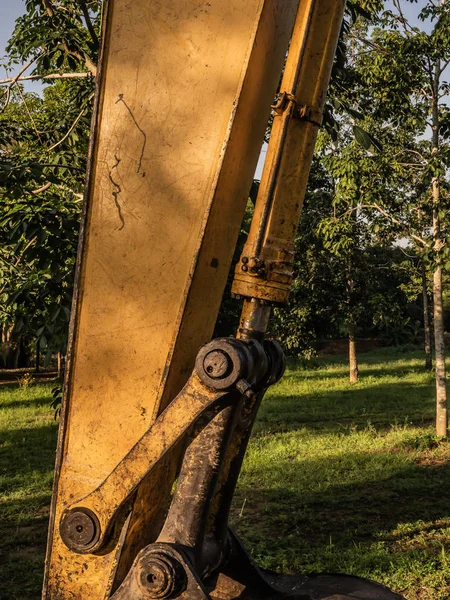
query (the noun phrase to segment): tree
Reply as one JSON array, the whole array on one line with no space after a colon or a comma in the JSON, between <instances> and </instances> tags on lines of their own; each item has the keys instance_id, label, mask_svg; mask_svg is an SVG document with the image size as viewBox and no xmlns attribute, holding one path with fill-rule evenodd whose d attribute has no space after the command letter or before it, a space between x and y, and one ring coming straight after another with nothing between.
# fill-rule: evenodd
<instances>
[{"instance_id":1,"label":"tree","mask_svg":"<svg viewBox=\"0 0 450 600\"><path fill-rule=\"evenodd\" d=\"M411 179L419 179L424 190L420 195L427 200L415 208L420 216L423 235L414 237L422 239L424 259L433 265L433 294L436 390L436 430L438 436L445 436L447 431L447 405L443 308L443 270L448 259L448 248L445 242L447 235L448 182L447 173L450 158L448 141L450 133L449 110L443 100L449 88L444 78L446 69L450 62L450 10L444 0L434 1L428 0L419 13L419 18L430 25L430 32L410 25L403 14L400 1L394 0L393 9L384 11L380 19L380 25L368 37L360 39L366 48L366 53L358 65L362 80L369 89L376 107L372 114L386 125L394 128L407 124L414 132L416 148L406 146L400 150L397 160L401 167L409 171ZM383 209L392 221L399 223L405 219L405 207L410 207L411 194L405 186L400 196L393 202L386 198Z\"/></svg>"},{"instance_id":2,"label":"tree","mask_svg":"<svg viewBox=\"0 0 450 600\"><path fill-rule=\"evenodd\" d=\"M349 333L348 320L352 318L358 335L366 337L377 337L388 345L417 342L417 320L420 316L420 309L417 303L417 288L410 290L410 267L406 265L403 251L381 237L372 233L368 223L363 222L361 213L354 224L349 217L355 212L336 204L335 183L323 160L316 156L312 169L295 246L295 279L288 306L275 310L270 332L279 338L290 355L306 358L311 355L317 339L333 339ZM348 256L352 261L352 293L349 299L348 280ZM357 240L352 237L353 226L358 230Z\"/></svg>"},{"instance_id":3,"label":"tree","mask_svg":"<svg viewBox=\"0 0 450 600\"><path fill-rule=\"evenodd\" d=\"M79 221L89 139L89 127L93 93L93 79L99 46L100 2L89 2L89 10L84 2L26 0L27 12L19 19L8 46L9 58L8 68L22 63L17 75L2 80L3 104L0 109L1 134L0 143L0 200L1 206L0 235L2 248L0 254L0 291L3 301L1 319L3 334L13 350L20 346L24 349L37 337L37 354L45 350L47 361L54 352L64 351L69 321ZM40 95L25 92L21 82L28 79L39 79L49 84ZM27 360L16 356L15 362Z\"/></svg>"},{"instance_id":4,"label":"tree","mask_svg":"<svg viewBox=\"0 0 450 600\"><path fill-rule=\"evenodd\" d=\"M80 122L80 135L75 127L61 145L57 154L47 150L53 139L60 136L58 129L72 117L63 113L69 92L63 82L44 91L44 98L22 92L22 96L12 98L7 109L0 117L0 122L7 125L6 139L0 141L2 160L0 165L1 207L0 230L0 267L2 303L1 318L4 332L8 332L8 336L13 348L22 343L23 350L36 337L39 351L45 351L47 362L54 352L64 352L70 310L84 174L84 162L88 142L86 133L81 132L86 123ZM36 138L34 127L40 131L41 145ZM17 358L25 367L28 359L23 356ZM22 108L25 101L27 106L27 112Z\"/></svg>"}]
</instances>

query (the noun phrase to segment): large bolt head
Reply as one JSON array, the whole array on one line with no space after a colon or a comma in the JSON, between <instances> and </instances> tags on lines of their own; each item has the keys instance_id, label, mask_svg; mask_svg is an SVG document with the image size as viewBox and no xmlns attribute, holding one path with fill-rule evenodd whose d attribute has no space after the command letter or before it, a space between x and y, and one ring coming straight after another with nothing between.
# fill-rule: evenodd
<instances>
[{"instance_id":1,"label":"large bolt head","mask_svg":"<svg viewBox=\"0 0 450 600\"><path fill-rule=\"evenodd\" d=\"M156 554L152 556L148 556L141 560L139 572L139 586L145 598L159 600L176 597L184 589L185 583L185 573L181 565L171 556L164 554Z\"/></svg>"},{"instance_id":2,"label":"large bolt head","mask_svg":"<svg viewBox=\"0 0 450 600\"><path fill-rule=\"evenodd\" d=\"M208 376L214 379L222 379L228 376L233 367L229 356L221 350L213 350L206 355L203 362L203 367Z\"/></svg>"},{"instance_id":3,"label":"large bolt head","mask_svg":"<svg viewBox=\"0 0 450 600\"><path fill-rule=\"evenodd\" d=\"M63 517L60 528L61 537L68 548L76 552L82 553L87 552L95 545L99 538L100 530L99 523L97 517L88 509L81 508L72 510Z\"/></svg>"},{"instance_id":4,"label":"large bolt head","mask_svg":"<svg viewBox=\"0 0 450 600\"><path fill-rule=\"evenodd\" d=\"M219 338L207 344L201 348L197 356L195 365L197 374L201 381L210 388L216 390L221 390L232 389L239 379L246 376L250 360L251 360L250 354L245 344L233 338Z\"/></svg>"}]
</instances>

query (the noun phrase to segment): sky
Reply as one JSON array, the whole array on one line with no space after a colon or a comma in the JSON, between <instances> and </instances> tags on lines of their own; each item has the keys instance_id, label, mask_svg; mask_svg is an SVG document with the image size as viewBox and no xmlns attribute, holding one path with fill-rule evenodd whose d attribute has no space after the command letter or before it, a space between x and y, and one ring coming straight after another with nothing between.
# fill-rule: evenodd
<instances>
[{"instance_id":1,"label":"sky","mask_svg":"<svg viewBox=\"0 0 450 600\"><path fill-rule=\"evenodd\" d=\"M16 19L20 16L25 13L25 0L0 0L0 64L4 64L2 58L4 57L6 44L14 29ZM41 85L37 82L31 82L26 85L25 89L28 91L38 91L41 89ZM0 70L0 78L8 77L11 74L5 72L3 66Z\"/></svg>"}]
</instances>

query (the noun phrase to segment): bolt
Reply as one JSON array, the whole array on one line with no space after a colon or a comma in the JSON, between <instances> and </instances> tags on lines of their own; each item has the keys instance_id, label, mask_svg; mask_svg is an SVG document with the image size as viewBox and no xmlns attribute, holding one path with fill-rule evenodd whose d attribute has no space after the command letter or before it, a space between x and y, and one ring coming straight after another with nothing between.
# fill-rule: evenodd
<instances>
[{"instance_id":1,"label":"bolt","mask_svg":"<svg viewBox=\"0 0 450 600\"><path fill-rule=\"evenodd\" d=\"M63 519L61 526L61 537L69 549L80 552L84 552L93 547L98 540L100 531L99 523L97 517L90 510L81 508L69 512Z\"/></svg>"},{"instance_id":2,"label":"bolt","mask_svg":"<svg viewBox=\"0 0 450 600\"><path fill-rule=\"evenodd\" d=\"M249 258L245 256L243 257L242 258L242 263L247 264L249 262Z\"/></svg>"},{"instance_id":3,"label":"bolt","mask_svg":"<svg viewBox=\"0 0 450 600\"><path fill-rule=\"evenodd\" d=\"M213 350L206 355L203 362L203 367L205 371L211 378L216 379L223 379L229 374L232 367L231 362L229 357L226 353L221 350Z\"/></svg>"},{"instance_id":4,"label":"bolt","mask_svg":"<svg viewBox=\"0 0 450 600\"><path fill-rule=\"evenodd\" d=\"M143 559L140 566L139 583L140 588L145 593L145 598L163 600L172 597L178 596L185 584L185 573L180 563L176 560L167 554L160 553L150 556Z\"/></svg>"},{"instance_id":5,"label":"bolt","mask_svg":"<svg viewBox=\"0 0 450 600\"><path fill-rule=\"evenodd\" d=\"M243 272L247 272L248 270L248 269L247 265L244 264L241 268Z\"/></svg>"}]
</instances>

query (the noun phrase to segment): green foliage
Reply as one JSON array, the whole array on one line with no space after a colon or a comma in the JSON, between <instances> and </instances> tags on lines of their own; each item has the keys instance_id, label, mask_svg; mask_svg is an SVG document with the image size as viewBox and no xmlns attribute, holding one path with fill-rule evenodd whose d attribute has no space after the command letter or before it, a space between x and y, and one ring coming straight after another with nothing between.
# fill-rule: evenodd
<instances>
[{"instance_id":1,"label":"green foliage","mask_svg":"<svg viewBox=\"0 0 450 600\"><path fill-rule=\"evenodd\" d=\"M4 328L13 329L14 335L27 339L36 338L48 361L54 352L65 350L70 312L84 175L84 166L88 143L88 132L85 120L80 119L70 135L54 151L49 144L58 142L72 123L73 115L70 110L74 92L71 84L60 82L44 91L43 99L31 94L23 94L22 98L14 98L0 117L0 123L4 122L19 133L3 142L0 166L0 243L0 292L3 298L0 321ZM40 143L30 130L36 128L43 132ZM86 88L78 83L76 87L87 94ZM66 106L66 115L62 114Z\"/></svg>"},{"instance_id":2,"label":"green foliage","mask_svg":"<svg viewBox=\"0 0 450 600\"><path fill-rule=\"evenodd\" d=\"M1 304L0 326L12 338L28 345L34 338L47 363L54 352L65 352L70 312L81 203L84 182L93 91L93 77L76 77L82 71L95 72L99 41L101 2L49 1L27 0L25 14L18 19L7 49L9 56L8 68L24 62L30 65L24 75L61 77L65 73L75 78L52 80L40 95L25 92L20 83L6 86L0 117L0 287Z\"/></svg>"},{"instance_id":3,"label":"green foliage","mask_svg":"<svg viewBox=\"0 0 450 600\"><path fill-rule=\"evenodd\" d=\"M22 61L35 60L35 73L46 74L56 71L74 71L87 65L92 68L95 64L99 48L98 40L102 2L89 2L89 9L84 1L72 0L64 0L54 3L50 0L26 0L26 13L16 21L16 26L12 37L7 47L7 51L12 61L18 63ZM87 16L89 21L89 28L87 24Z\"/></svg>"}]
</instances>

